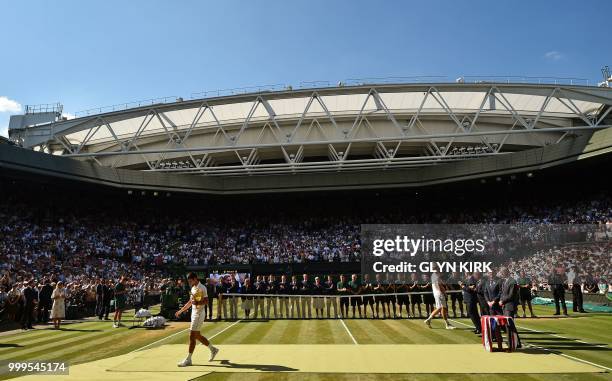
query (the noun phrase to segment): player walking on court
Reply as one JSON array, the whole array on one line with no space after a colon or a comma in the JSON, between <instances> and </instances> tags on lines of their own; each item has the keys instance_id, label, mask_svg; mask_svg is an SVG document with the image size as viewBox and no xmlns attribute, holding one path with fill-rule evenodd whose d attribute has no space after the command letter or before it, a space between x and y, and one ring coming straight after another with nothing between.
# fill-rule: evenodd
<instances>
[{"instance_id":1,"label":"player walking on court","mask_svg":"<svg viewBox=\"0 0 612 381\"><path fill-rule=\"evenodd\" d=\"M190 299L176 314L177 319L183 313L192 307L189 343L189 351L187 357L177 365L180 367L192 366L192 355L196 345L196 341L199 341L210 349L210 354L209 361L213 361L219 350L215 347L200 333L200 329L205 318L204 306L208 303L208 294L205 286L201 284L196 274L192 272L187 275L188 282L191 287L190 294Z\"/></svg>"},{"instance_id":2,"label":"player walking on court","mask_svg":"<svg viewBox=\"0 0 612 381\"><path fill-rule=\"evenodd\" d=\"M445 322L446 328L447 329L451 330L456 328L450 324L448 320L448 309L446 297L446 286L439 274L434 272L431 277L431 285L435 302L435 308L430 315L424 322L431 329L431 320L439 313Z\"/></svg>"}]
</instances>

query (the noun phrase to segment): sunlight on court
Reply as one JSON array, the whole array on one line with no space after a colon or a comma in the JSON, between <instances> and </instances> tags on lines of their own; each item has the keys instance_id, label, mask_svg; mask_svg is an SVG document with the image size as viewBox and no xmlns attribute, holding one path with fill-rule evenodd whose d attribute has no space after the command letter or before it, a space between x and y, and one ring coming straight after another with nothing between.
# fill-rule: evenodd
<instances>
[{"instance_id":1,"label":"sunlight on court","mask_svg":"<svg viewBox=\"0 0 612 381\"><path fill-rule=\"evenodd\" d=\"M166 380L189 379L213 372L231 373L238 372L269 372L398 374L449 373L481 373L485 374L500 373L590 373L603 371L598 368L543 351L529 350L512 353L487 353L477 344L393 345L304 345L219 345L221 351L215 361L207 362L208 351L198 346L193 359L194 366L179 369L175 364L185 356L185 345L167 345L89 363L73 366L69 376L56 376L53 380L113 380L128 379ZM31 376L33 381L38 376Z\"/></svg>"}]
</instances>

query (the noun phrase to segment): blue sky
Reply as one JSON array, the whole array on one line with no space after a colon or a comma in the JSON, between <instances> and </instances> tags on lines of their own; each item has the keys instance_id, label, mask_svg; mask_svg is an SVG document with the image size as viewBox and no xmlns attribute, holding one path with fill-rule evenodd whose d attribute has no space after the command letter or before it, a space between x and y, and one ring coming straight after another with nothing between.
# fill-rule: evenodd
<instances>
[{"instance_id":1,"label":"blue sky","mask_svg":"<svg viewBox=\"0 0 612 381\"><path fill-rule=\"evenodd\" d=\"M0 134L5 135L9 114L19 111L19 105L62 102L67 112L135 100L167 96L187 96L196 91L280 83L297 85L302 81L326 80L335 81L351 78L425 75L446 75L452 78L462 75L511 75L577 77L599 81L601 65L612 65L610 9L608 0L566 1L461 1L457 0L439 1L286 0L146 1L50 1L8 0L0 3L0 118Z\"/></svg>"}]
</instances>

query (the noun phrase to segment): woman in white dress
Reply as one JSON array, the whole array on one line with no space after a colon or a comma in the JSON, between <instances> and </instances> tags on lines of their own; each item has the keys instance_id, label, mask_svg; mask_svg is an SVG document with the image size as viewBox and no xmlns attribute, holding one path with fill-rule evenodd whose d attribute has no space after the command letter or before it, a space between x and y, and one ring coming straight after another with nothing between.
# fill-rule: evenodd
<instances>
[{"instance_id":1,"label":"woman in white dress","mask_svg":"<svg viewBox=\"0 0 612 381\"><path fill-rule=\"evenodd\" d=\"M66 291L63 282L59 281L56 286L52 294L53 304L50 317L53 322L55 330L60 328L61 320L65 318L65 305Z\"/></svg>"}]
</instances>

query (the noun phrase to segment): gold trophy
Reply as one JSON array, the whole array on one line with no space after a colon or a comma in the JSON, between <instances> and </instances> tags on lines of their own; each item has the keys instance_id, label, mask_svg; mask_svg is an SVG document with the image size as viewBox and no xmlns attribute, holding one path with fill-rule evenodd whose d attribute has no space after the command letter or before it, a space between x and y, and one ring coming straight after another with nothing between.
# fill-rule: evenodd
<instances>
[{"instance_id":1,"label":"gold trophy","mask_svg":"<svg viewBox=\"0 0 612 381\"><path fill-rule=\"evenodd\" d=\"M199 288L196 289L198 290L194 293L193 297L196 304L200 304L202 302L203 298L203 291Z\"/></svg>"}]
</instances>

